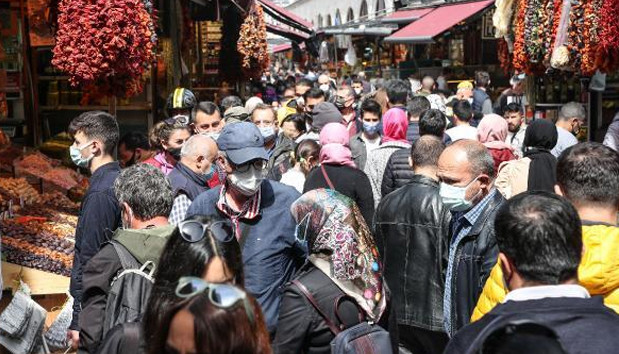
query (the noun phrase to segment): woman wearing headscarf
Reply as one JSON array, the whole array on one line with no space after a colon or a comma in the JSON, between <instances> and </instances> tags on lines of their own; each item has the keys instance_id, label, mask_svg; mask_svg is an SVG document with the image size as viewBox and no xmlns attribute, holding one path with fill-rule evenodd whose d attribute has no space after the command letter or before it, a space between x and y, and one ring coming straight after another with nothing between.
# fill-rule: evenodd
<instances>
[{"instance_id":1,"label":"woman wearing headscarf","mask_svg":"<svg viewBox=\"0 0 619 354\"><path fill-rule=\"evenodd\" d=\"M320 135L320 141L321 147L319 157L319 161L320 165L312 170L307 176L304 186L303 191L307 192L311 190L322 188L329 188L337 191L350 198L357 203L366 222L371 222L374 214L374 200L370 192L371 188L370 181L365 173L357 168L352 160L352 154L349 147L349 134L345 126L339 123L329 123L322 128Z\"/></svg>"},{"instance_id":2,"label":"woman wearing headscarf","mask_svg":"<svg viewBox=\"0 0 619 354\"><path fill-rule=\"evenodd\" d=\"M514 153L511 145L505 142L508 132L508 124L504 118L496 114L487 114L480 122L477 129L478 140L488 149L494 160L495 174L502 162L513 160L517 158Z\"/></svg>"},{"instance_id":3,"label":"woman wearing headscarf","mask_svg":"<svg viewBox=\"0 0 619 354\"><path fill-rule=\"evenodd\" d=\"M299 242L306 242L309 253L308 260L284 292L281 305L277 331L273 344L274 353L331 353L330 343L335 336L327 322L310 302L304 292L308 292L314 299L315 303L331 322L337 326L342 325L347 328L360 323L360 317L365 321L373 321L390 332L393 350L397 353L397 327L394 316L390 316L389 296L382 274L382 266L378 258L378 253L373 237L356 204L349 198L335 191L327 189L317 189L309 192L300 197L291 207L291 212L297 223L297 238ZM335 303L339 301L337 316Z\"/></svg>"},{"instance_id":4,"label":"woman wearing headscarf","mask_svg":"<svg viewBox=\"0 0 619 354\"><path fill-rule=\"evenodd\" d=\"M399 108L392 108L385 113L382 118L383 132L382 140L380 146L369 153L367 159L364 171L369 177L374 197L374 207L377 207L381 199L381 188L383 176L390 157L396 151L402 149L410 148L410 144L406 138L408 126L408 118L406 112Z\"/></svg>"},{"instance_id":5,"label":"woman wearing headscarf","mask_svg":"<svg viewBox=\"0 0 619 354\"><path fill-rule=\"evenodd\" d=\"M536 119L528 126L523 143L523 149L524 157L519 160L515 160L507 162L501 165L499 169L495 184L498 190L508 199L517 194L527 191L546 191L554 193L554 187L556 183L556 169L557 159L550 152L557 143L558 135L555 125L552 122L541 119Z\"/></svg>"}]
</instances>

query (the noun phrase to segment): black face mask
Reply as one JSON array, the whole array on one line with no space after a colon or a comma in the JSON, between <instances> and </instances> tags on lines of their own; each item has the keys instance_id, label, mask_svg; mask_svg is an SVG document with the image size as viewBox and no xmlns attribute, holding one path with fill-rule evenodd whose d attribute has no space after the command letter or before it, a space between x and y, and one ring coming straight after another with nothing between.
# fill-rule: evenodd
<instances>
[{"instance_id":1,"label":"black face mask","mask_svg":"<svg viewBox=\"0 0 619 354\"><path fill-rule=\"evenodd\" d=\"M181 148L174 148L170 147L167 151L176 161L179 161L181 157Z\"/></svg>"},{"instance_id":2,"label":"black face mask","mask_svg":"<svg viewBox=\"0 0 619 354\"><path fill-rule=\"evenodd\" d=\"M127 168L135 164L136 160L136 155L135 150L131 157L126 163L125 161L123 168Z\"/></svg>"}]
</instances>

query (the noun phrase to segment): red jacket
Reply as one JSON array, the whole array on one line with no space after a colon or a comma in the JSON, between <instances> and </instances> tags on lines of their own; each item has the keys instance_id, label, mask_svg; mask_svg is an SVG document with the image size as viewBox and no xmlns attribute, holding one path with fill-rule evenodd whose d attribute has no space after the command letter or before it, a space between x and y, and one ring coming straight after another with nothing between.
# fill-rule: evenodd
<instances>
[{"instance_id":1,"label":"red jacket","mask_svg":"<svg viewBox=\"0 0 619 354\"><path fill-rule=\"evenodd\" d=\"M515 160L517 158L511 150L506 148L502 149L500 149L488 148L488 150L492 156L494 161L495 175L496 176L500 164L505 161Z\"/></svg>"}]
</instances>

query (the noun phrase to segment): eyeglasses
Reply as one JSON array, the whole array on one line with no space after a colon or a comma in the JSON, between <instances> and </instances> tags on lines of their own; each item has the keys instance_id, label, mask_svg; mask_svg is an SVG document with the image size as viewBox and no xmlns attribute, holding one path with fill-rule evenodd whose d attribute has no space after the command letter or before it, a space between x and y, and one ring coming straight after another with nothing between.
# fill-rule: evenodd
<instances>
[{"instance_id":1,"label":"eyeglasses","mask_svg":"<svg viewBox=\"0 0 619 354\"><path fill-rule=\"evenodd\" d=\"M189 123L190 119L190 117L186 115L176 115L172 117L167 119L164 121L167 125L171 125L178 124L186 125Z\"/></svg>"},{"instance_id":2,"label":"eyeglasses","mask_svg":"<svg viewBox=\"0 0 619 354\"><path fill-rule=\"evenodd\" d=\"M194 220L187 220L178 224L178 228L181 236L185 241L192 243L201 241L204 237L207 229L210 230L214 237L221 242L230 242L235 236L231 224L227 221L218 221L210 223L204 223Z\"/></svg>"},{"instance_id":3,"label":"eyeglasses","mask_svg":"<svg viewBox=\"0 0 619 354\"><path fill-rule=\"evenodd\" d=\"M249 170L250 166L252 166L257 170L262 170L266 169L268 163L264 160L260 159L256 159L246 163L238 165L233 165L236 171L243 173L247 172Z\"/></svg>"},{"instance_id":4,"label":"eyeglasses","mask_svg":"<svg viewBox=\"0 0 619 354\"><path fill-rule=\"evenodd\" d=\"M219 308L228 309L233 307L242 302L250 322L254 324L254 315L246 293L242 290L230 284L219 284L209 283L198 277L186 276L179 279L175 294L181 298L189 298L208 290L208 298L212 304Z\"/></svg>"}]
</instances>

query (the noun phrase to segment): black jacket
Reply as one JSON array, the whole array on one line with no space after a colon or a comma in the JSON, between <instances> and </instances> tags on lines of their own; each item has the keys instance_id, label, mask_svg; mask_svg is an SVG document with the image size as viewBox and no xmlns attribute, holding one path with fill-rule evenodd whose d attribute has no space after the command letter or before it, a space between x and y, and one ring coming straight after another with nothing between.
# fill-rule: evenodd
<instances>
[{"instance_id":1,"label":"black jacket","mask_svg":"<svg viewBox=\"0 0 619 354\"><path fill-rule=\"evenodd\" d=\"M443 299L448 252L449 223L451 215L448 209L444 207L440 199L438 182L422 175L414 175L408 184L383 198L375 214L374 231L384 263L384 276L392 293L392 299L396 309L398 324L417 327L433 331L444 331L443 322Z\"/></svg>"},{"instance_id":2,"label":"black jacket","mask_svg":"<svg viewBox=\"0 0 619 354\"><path fill-rule=\"evenodd\" d=\"M282 175L292 167L290 162L291 156L295 149L295 143L283 134L276 138L278 139L275 147L269 159L267 167L268 171L267 178L277 181L281 180Z\"/></svg>"},{"instance_id":3,"label":"black jacket","mask_svg":"<svg viewBox=\"0 0 619 354\"><path fill-rule=\"evenodd\" d=\"M564 298L546 298L537 300L517 301L508 301L504 304L500 304L478 321L467 326L460 330L450 342L445 353L468 353L478 336L479 338L478 344L494 330L504 327L508 323L525 321L537 323L553 329L567 353L616 353L619 347L619 316L612 310L604 305L601 297L585 298Z\"/></svg>"},{"instance_id":4,"label":"black jacket","mask_svg":"<svg viewBox=\"0 0 619 354\"><path fill-rule=\"evenodd\" d=\"M168 176L170 182L175 196L176 196L180 193L184 194L192 201L201 193L209 189L207 181L199 176L181 162L179 162Z\"/></svg>"},{"instance_id":5,"label":"black jacket","mask_svg":"<svg viewBox=\"0 0 619 354\"><path fill-rule=\"evenodd\" d=\"M409 164L409 159L411 152L411 148L406 148L394 152L390 157L386 166L381 185L381 194L383 198L392 192L410 182L412 178L415 174Z\"/></svg>"},{"instance_id":6,"label":"black jacket","mask_svg":"<svg viewBox=\"0 0 619 354\"><path fill-rule=\"evenodd\" d=\"M367 151L365 142L360 135L364 132L359 132L349 139L349 144L353 161L358 169L363 170L367 159Z\"/></svg>"},{"instance_id":7,"label":"black jacket","mask_svg":"<svg viewBox=\"0 0 619 354\"><path fill-rule=\"evenodd\" d=\"M505 200L500 192L496 191L494 195L469 232L455 250L453 272L451 280L451 327L448 331L451 335L468 323L491 270L496 263L498 255L498 249L495 236L494 222L497 211ZM450 235L450 244L453 240L454 235Z\"/></svg>"},{"instance_id":8,"label":"black jacket","mask_svg":"<svg viewBox=\"0 0 619 354\"><path fill-rule=\"evenodd\" d=\"M286 353L326 354L331 353L330 343L334 336L321 316L295 284L289 284L284 290L276 335L272 345L275 354ZM294 278L304 285L314 297L319 306L335 324L341 323L335 318L334 305L335 300L344 293L331 279L308 261ZM388 300L386 309L378 324L389 332L391 336L394 353L397 353L397 326L394 315L389 313L392 309ZM358 312L355 305L345 300L339 307L339 313L347 327L359 323Z\"/></svg>"},{"instance_id":9,"label":"black jacket","mask_svg":"<svg viewBox=\"0 0 619 354\"><path fill-rule=\"evenodd\" d=\"M102 244L110 240L113 233L120 224L120 208L114 193L113 185L120 171L119 162L112 162L99 167L90 178L90 186L82 202L75 234L75 249L73 263L73 267L71 271L70 294L74 297L73 316L69 329L79 330L78 320L81 309L82 293L82 274L87 262L98 252Z\"/></svg>"}]
</instances>

